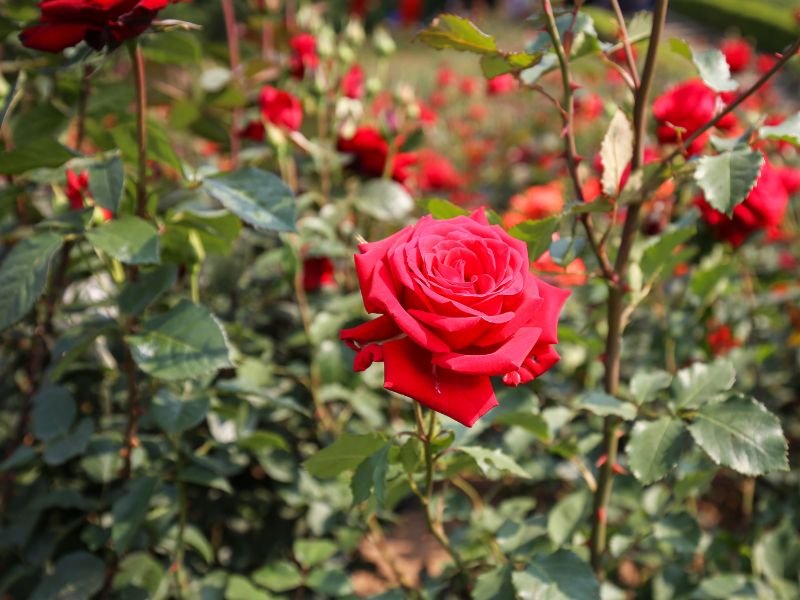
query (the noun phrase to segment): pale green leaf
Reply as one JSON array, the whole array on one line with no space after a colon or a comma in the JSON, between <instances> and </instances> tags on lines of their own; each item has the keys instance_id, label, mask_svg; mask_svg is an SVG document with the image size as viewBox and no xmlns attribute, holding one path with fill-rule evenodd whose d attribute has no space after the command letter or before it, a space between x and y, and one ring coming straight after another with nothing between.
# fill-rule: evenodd
<instances>
[{"instance_id":1,"label":"pale green leaf","mask_svg":"<svg viewBox=\"0 0 800 600\"><path fill-rule=\"evenodd\" d=\"M617 110L612 119L601 145L601 150L600 154L603 166L602 185L604 193L610 196L617 196L622 176L629 165L633 154L633 132L627 117L623 111Z\"/></svg>"},{"instance_id":2,"label":"pale green leaf","mask_svg":"<svg viewBox=\"0 0 800 600\"><path fill-rule=\"evenodd\" d=\"M705 199L713 208L730 216L738 205L743 202L757 182L765 159L761 152L746 147L712 156L704 156L699 159L697 168L694 174L694 178L703 191Z\"/></svg>"},{"instance_id":3,"label":"pale green leaf","mask_svg":"<svg viewBox=\"0 0 800 600\"><path fill-rule=\"evenodd\" d=\"M304 462L304 466L308 472L317 477L333 477L345 471L354 469L366 458L378 450L386 443L384 438L377 434L356 435L346 433L337 439L334 443L318 452Z\"/></svg>"}]
</instances>

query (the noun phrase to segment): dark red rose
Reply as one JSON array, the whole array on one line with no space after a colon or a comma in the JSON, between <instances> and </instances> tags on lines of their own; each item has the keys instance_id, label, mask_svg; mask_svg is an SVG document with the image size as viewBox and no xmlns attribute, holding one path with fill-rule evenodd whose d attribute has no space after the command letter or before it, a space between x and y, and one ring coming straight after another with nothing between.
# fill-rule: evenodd
<instances>
[{"instance_id":1,"label":"dark red rose","mask_svg":"<svg viewBox=\"0 0 800 600\"><path fill-rule=\"evenodd\" d=\"M713 118L717 113L722 101L718 102L718 94L698 79L693 79L680 84L670 89L655 100L653 107L653 113L658 123L657 134L660 143L676 143L687 138ZM710 136L710 132L705 132L691 143L687 150L689 155L697 154L701 151Z\"/></svg>"},{"instance_id":2,"label":"dark red rose","mask_svg":"<svg viewBox=\"0 0 800 600\"><path fill-rule=\"evenodd\" d=\"M488 95L502 95L513 91L518 87L518 83L516 77L510 73L506 73L487 80L486 89Z\"/></svg>"},{"instance_id":3,"label":"dark red rose","mask_svg":"<svg viewBox=\"0 0 800 600\"><path fill-rule=\"evenodd\" d=\"M744 39L732 39L724 41L720 48L729 66L732 73L738 73L747 69L752 59L752 48Z\"/></svg>"},{"instance_id":4,"label":"dark red rose","mask_svg":"<svg viewBox=\"0 0 800 600\"><path fill-rule=\"evenodd\" d=\"M560 359L555 350L558 316L569 293L532 276L526 243L509 236L501 227L490 225L482 208L469 216L440 220L427 216L382 241L361 244L355 262L365 308L380 317L340 333L341 338L357 352L353 367L360 372L376 361L384 362L384 388L405 395L468 426L497 404L490 377L502 377L503 384L514 386L527 383L550 369Z\"/></svg>"},{"instance_id":5,"label":"dark red rose","mask_svg":"<svg viewBox=\"0 0 800 600\"><path fill-rule=\"evenodd\" d=\"M346 97L354 99L361 99L365 94L364 71L360 65L354 64L342 78L342 92Z\"/></svg>"},{"instance_id":6,"label":"dark red rose","mask_svg":"<svg viewBox=\"0 0 800 600\"><path fill-rule=\"evenodd\" d=\"M319 63L319 59L316 49L316 41L313 35L306 33L293 36L289 42L291 50L291 55L289 61L289 70L292 76L299 79L303 79L306 69L315 69Z\"/></svg>"},{"instance_id":7,"label":"dark red rose","mask_svg":"<svg viewBox=\"0 0 800 600\"><path fill-rule=\"evenodd\" d=\"M416 24L421 20L423 12L423 0L400 0L400 14L401 22L404 26L408 26Z\"/></svg>"},{"instance_id":8,"label":"dark red rose","mask_svg":"<svg viewBox=\"0 0 800 600\"><path fill-rule=\"evenodd\" d=\"M719 325L709 330L707 334L707 342L714 356L721 356L727 354L731 350L742 345L741 341L734 337L732 330L728 325Z\"/></svg>"},{"instance_id":9,"label":"dark red rose","mask_svg":"<svg viewBox=\"0 0 800 600\"><path fill-rule=\"evenodd\" d=\"M90 196L88 172L83 171L79 174L70 169L66 170L66 182L65 193L69 201L71 210L76 211L80 210L92 204L88 201ZM113 213L105 208L100 208L104 222L113 219Z\"/></svg>"},{"instance_id":10,"label":"dark red rose","mask_svg":"<svg viewBox=\"0 0 800 600\"><path fill-rule=\"evenodd\" d=\"M766 162L763 167L756 184L744 201L735 208L731 217L712 208L700 194L694 201L699 208L704 219L716 237L725 240L735 247L739 246L749 237L758 231L765 230L768 234L777 232L782 222L789 200L789 192L779 169Z\"/></svg>"},{"instance_id":11,"label":"dark red rose","mask_svg":"<svg viewBox=\"0 0 800 600\"><path fill-rule=\"evenodd\" d=\"M265 128L263 122L259 120L254 120L249 122L241 129L236 133L240 138L247 139L256 142L260 142L264 141L265 135Z\"/></svg>"},{"instance_id":12,"label":"dark red rose","mask_svg":"<svg viewBox=\"0 0 800 600\"><path fill-rule=\"evenodd\" d=\"M335 284L334 275L334 266L330 259L326 257L310 257L303 260L303 287L306 292L316 292L323 286L327 287Z\"/></svg>"},{"instance_id":13,"label":"dark red rose","mask_svg":"<svg viewBox=\"0 0 800 600\"><path fill-rule=\"evenodd\" d=\"M40 24L25 29L19 36L24 46L35 49L50 52L60 52L83 41L97 51L105 47L114 48L118 46L124 41L138 36L148 28L158 12L166 7L173 0L43 0L39 5L41 11Z\"/></svg>"},{"instance_id":14,"label":"dark red rose","mask_svg":"<svg viewBox=\"0 0 800 600\"><path fill-rule=\"evenodd\" d=\"M264 86L261 91L259 100L262 117L268 122L291 131L295 131L299 129L302 124L303 118L303 110L300 101L293 95L278 89L271 86Z\"/></svg>"},{"instance_id":15,"label":"dark red rose","mask_svg":"<svg viewBox=\"0 0 800 600\"><path fill-rule=\"evenodd\" d=\"M384 172L389 152L389 144L379 131L371 127L359 127L351 138L340 137L337 142L337 148L340 152L352 155L352 161L350 165L353 169L369 177L381 177ZM391 173L393 179L402 183L409 177L412 165L416 163L416 156L410 153L397 153L394 157Z\"/></svg>"}]
</instances>

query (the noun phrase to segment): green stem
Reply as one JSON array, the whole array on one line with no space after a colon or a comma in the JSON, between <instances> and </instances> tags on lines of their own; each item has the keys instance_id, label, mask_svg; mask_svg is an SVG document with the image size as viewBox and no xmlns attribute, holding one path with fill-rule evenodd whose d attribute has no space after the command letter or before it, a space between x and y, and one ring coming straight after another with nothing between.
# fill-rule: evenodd
<instances>
[{"instance_id":1,"label":"green stem","mask_svg":"<svg viewBox=\"0 0 800 600\"><path fill-rule=\"evenodd\" d=\"M144 59L141 48L137 42L133 42L128 45L133 68L136 98L136 134L138 157L138 165L136 195L136 215L146 219L148 215L147 199L147 98Z\"/></svg>"}]
</instances>

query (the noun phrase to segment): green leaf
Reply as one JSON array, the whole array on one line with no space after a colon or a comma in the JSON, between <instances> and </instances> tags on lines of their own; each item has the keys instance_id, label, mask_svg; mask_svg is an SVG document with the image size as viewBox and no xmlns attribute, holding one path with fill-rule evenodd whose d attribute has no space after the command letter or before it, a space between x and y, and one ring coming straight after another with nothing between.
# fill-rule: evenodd
<instances>
[{"instance_id":1,"label":"green leaf","mask_svg":"<svg viewBox=\"0 0 800 600\"><path fill-rule=\"evenodd\" d=\"M399 459L405 471L409 474L415 473L417 469L424 459L424 447L421 441L417 437L409 436L405 443L401 447L399 453Z\"/></svg>"},{"instance_id":2,"label":"green leaf","mask_svg":"<svg viewBox=\"0 0 800 600\"><path fill-rule=\"evenodd\" d=\"M723 402L703 406L696 413L689 429L697 444L717 463L728 467L742 474L754 476L773 471L789 470L787 456L788 446L783 434L779 419L753 398L735 395Z\"/></svg>"},{"instance_id":3,"label":"green leaf","mask_svg":"<svg viewBox=\"0 0 800 600\"><path fill-rule=\"evenodd\" d=\"M753 565L755 573L764 575L769 581L778 584L783 581L796 581L800 572L800 541L790 519L784 519L778 527L768 532L761 534L753 549Z\"/></svg>"},{"instance_id":4,"label":"green leaf","mask_svg":"<svg viewBox=\"0 0 800 600\"><path fill-rule=\"evenodd\" d=\"M518 72L536 65L542 58L542 54L518 53L506 53L490 54L482 56L480 60L480 66L484 76L489 79L505 74Z\"/></svg>"},{"instance_id":5,"label":"green leaf","mask_svg":"<svg viewBox=\"0 0 800 600\"><path fill-rule=\"evenodd\" d=\"M333 556L338 550L338 546L333 541L325 539L300 539L295 541L293 548L295 557L300 564L306 568L310 568L327 560Z\"/></svg>"},{"instance_id":6,"label":"green leaf","mask_svg":"<svg viewBox=\"0 0 800 600\"><path fill-rule=\"evenodd\" d=\"M152 318L143 324L141 334L129 336L128 340L135 361L142 370L156 378L167 380L189 379L212 373L219 369L231 366L227 341L224 330L218 321L207 308L182 300L165 314Z\"/></svg>"},{"instance_id":7,"label":"green leaf","mask_svg":"<svg viewBox=\"0 0 800 600\"><path fill-rule=\"evenodd\" d=\"M508 473L524 479L530 479L531 477L523 468L510 457L498 449L490 449L479 447L464 446L456 448L460 452L464 452L473 458L484 475L490 478L496 478L496 472L499 471Z\"/></svg>"},{"instance_id":8,"label":"green leaf","mask_svg":"<svg viewBox=\"0 0 800 600\"><path fill-rule=\"evenodd\" d=\"M235 492L227 479L218 473L205 466L198 464L193 464L180 472L179 480L184 482L219 490L231 495Z\"/></svg>"},{"instance_id":9,"label":"green leaf","mask_svg":"<svg viewBox=\"0 0 800 600\"><path fill-rule=\"evenodd\" d=\"M89 418L83 418L72 432L49 441L44 450L43 459L46 464L53 466L61 465L71 459L84 453L88 447L94 428L93 421Z\"/></svg>"},{"instance_id":10,"label":"green leaf","mask_svg":"<svg viewBox=\"0 0 800 600\"><path fill-rule=\"evenodd\" d=\"M722 52L717 49L697 52L681 39L674 38L669 41L672 50L685 58L692 60L698 70L700 76L707 86L718 92L729 92L737 89L740 85L731 78L730 68Z\"/></svg>"},{"instance_id":11,"label":"green leaf","mask_svg":"<svg viewBox=\"0 0 800 600\"><path fill-rule=\"evenodd\" d=\"M168 434L177 434L192 428L200 423L206 418L210 405L209 396L203 395L192 398L181 398L163 387L153 398L151 410L155 423Z\"/></svg>"},{"instance_id":12,"label":"green leaf","mask_svg":"<svg viewBox=\"0 0 800 600\"><path fill-rule=\"evenodd\" d=\"M603 166L602 185L604 193L611 197L618 194L622 176L631 161L633 153L633 132L627 117L623 111L617 110L612 119L601 145L601 150L600 154Z\"/></svg>"},{"instance_id":13,"label":"green leaf","mask_svg":"<svg viewBox=\"0 0 800 600\"><path fill-rule=\"evenodd\" d=\"M675 261L676 251L679 247L686 242L695 234L696 228L694 222L684 222L672 225L659 236L648 241L645 245L640 263L642 272L648 280L652 279L662 272L670 272Z\"/></svg>"},{"instance_id":14,"label":"green leaf","mask_svg":"<svg viewBox=\"0 0 800 600\"><path fill-rule=\"evenodd\" d=\"M379 450L362 461L357 468L352 479L351 487L354 505L366 501L374 490L376 504L379 508L384 506L385 500L385 482L389 464L389 451L392 445L386 444Z\"/></svg>"},{"instance_id":15,"label":"green leaf","mask_svg":"<svg viewBox=\"0 0 800 600\"><path fill-rule=\"evenodd\" d=\"M121 312L127 315L136 316L140 314L174 285L177 279L178 269L176 265L167 265L158 267L145 272L140 272L138 279L132 282L128 282L119 294L118 303Z\"/></svg>"},{"instance_id":16,"label":"green leaf","mask_svg":"<svg viewBox=\"0 0 800 600\"><path fill-rule=\"evenodd\" d=\"M122 447L122 438L120 434L110 432L105 434L95 435L84 452L80 462L81 468L90 479L98 483L109 483L118 477L124 464L121 453Z\"/></svg>"},{"instance_id":17,"label":"green leaf","mask_svg":"<svg viewBox=\"0 0 800 600\"><path fill-rule=\"evenodd\" d=\"M529 86L535 85L542 76L555 69L558 64L557 56L553 53L544 54L538 62L533 66L522 71L519 76L522 83Z\"/></svg>"},{"instance_id":18,"label":"green leaf","mask_svg":"<svg viewBox=\"0 0 800 600\"><path fill-rule=\"evenodd\" d=\"M433 20L430 26L419 33L417 37L425 43L435 49L451 49L482 54L496 54L498 51L495 38L484 33L468 19L451 14L441 14Z\"/></svg>"},{"instance_id":19,"label":"green leaf","mask_svg":"<svg viewBox=\"0 0 800 600\"><path fill-rule=\"evenodd\" d=\"M359 211L371 216L380 221L384 222L401 221L409 216L414 209L415 203L405 187L396 182L383 179L373 179L362 185L356 198L356 206Z\"/></svg>"},{"instance_id":20,"label":"green leaf","mask_svg":"<svg viewBox=\"0 0 800 600\"><path fill-rule=\"evenodd\" d=\"M332 444L318 452L303 463L306 470L314 476L323 478L332 477L349 470L355 469L363 460L377 451L386 443L385 439L377 434L358 435L345 433Z\"/></svg>"},{"instance_id":21,"label":"green leaf","mask_svg":"<svg viewBox=\"0 0 800 600\"><path fill-rule=\"evenodd\" d=\"M425 202L425 208L435 219L448 219L456 217L469 215L469 211L463 208L458 206L447 200L439 198L433 198Z\"/></svg>"},{"instance_id":22,"label":"green leaf","mask_svg":"<svg viewBox=\"0 0 800 600\"><path fill-rule=\"evenodd\" d=\"M723 392L730 390L734 385L736 378L736 373L732 364L728 360L721 359L711 364L695 363L688 367L679 371L674 380L674 388L678 406L682 408L696 408Z\"/></svg>"},{"instance_id":23,"label":"green leaf","mask_svg":"<svg viewBox=\"0 0 800 600\"><path fill-rule=\"evenodd\" d=\"M550 511L548 515L547 526L548 535L555 544L559 547L569 542L582 524L584 524L591 505L591 496L582 490L568 495L560 499Z\"/></svg>"},{"instance_id":24,"label":"green leaf","mask_svg":"<svg viewBox=\"0 0 800 600\"><path fill-rule=\"evenodd\" d=\"M511 228L508 233L512 236L526 242L528 246L529 259L534 260L539 257L549 248L552 241L552 235L558 228L561 219L560 214L543 219L525 221Z\"/></svg>"},{"instance_id":25,"label":"green leaf","mask_svg":"<svg viewBox=\"0 0 800 600\"><path fill-rule=\"evenodd\" d=\"M589 565L575 554L566 550L559 550L553 554L535 557L524 570L513 573L512 578L514 585L521 600L600 600L600 586Z\"/></svg>"},{"instance_id":26,"label":"green leaf","mask_svg":"<svg viewBox=\"0 0 800 600\"><path fill-rule=\"evenodd\" d=\"M197 36L193 32L171 31L142 37L142 49L147 60L161 64L174 65L199 64L201 60L203 48Z\"/></svg>"},{"instance_id":27,"label":"green leaf","mask_svg":"<svg viewBox=\"0 0 800 600\"><path fill-rule=\"evenodd\" d=\"M72 425L77 413L77 406L69 390L63 387L44 387L33 398L33 409L31 417L31 431L37 439L46 442L67 433Z\"/></svg>"},{"instance_id":28,"label":"green leaf","mask_svg":"<svg viewBox=\"0 0 800 600\"><path fill-rule=\"evenodd\" d=\"M240 575L231 575L228 580L224 596L224 600L270 600L274 597L263 590L258 588L245 577Z\"/></svg>"},{"instance_id":29,"label":"green leaf","mask_svg":"<svg viewBox=\"0 0 800 600\"><path fill-rule=\"evenodd\" d=\"M105 574L105 564L101 559L86 552L78 551L61 557L56 563L54 572L43 579L35 589L29 600L82 600L93 597L103 586Z\"/></svg>"},{"instance_id":30,"label":"green leaf","mask_svg":"<svg viewBox=\"0 0 800 600\"><path fill-rule=\"evenodd\" d=\"M686 432L682 422L666 415L653 422L640 422L635 425L626 449L629 467L636 478L646 485L650 484L665 477L676 464L685 445L686 439Z\"/></svg>"},{"instance_id":31,"label":"green leaf","mask_svg":"<svg viewBox=\"0 0 800 600\"><path fill-rule=\"evenodd\" d=\"M656 539L670 547L675 552L688 555L695 552L699 544L701 533L700 527L694 517L687 512L679 512L666 515L654 524L653 534Z\"/></svg>"},{"instance_id":32,"label":"green leaf","mask_svg":"<svg viewBox=\"0 0 800 600\"><path fill-rule=\"evenodd\" d=\"M124 192L125 178L124 166L119 152L116 152L98 162L94 162L89 168L89 189L92 196L98 205L116 214L119 212L119 206Z\"/></svg>"},{"instance_id":33,"label":"green leaf","mask_svg":"<svg viewBox=\"0 0 800 600\"><path fill-rule=\"evenodd\" d=\"M86 232L86 237L95 247L112 257L124 263L133 265L156 264L160 261L159 235L155 227L145 220L135 216L125 216L118 219L114 219Z\"/></svg>"},{"instance_id":34,"label":"green leaf","mask_svg":"<svg viewBox=\"0 0 800 600\"><path fill-rule=\"evenodd\" d=\"M705 199L713 208L730 216L738 205L743 202L755 185L758 179L765 160L761 152L746 147L712 156L704 156L699 159L697 168L694 174L694 178L703 191Z\"/></svg>"},{"instance_id":35,"label":"green leaf","mask_svg":"<svg viewBox=\"0 0 800 600\"><path fill-rule=\"evenodd\" d=\"M31 309L44 290L51 261L62 245L62 237L56 234L44 233L28 237L16 244L0 265L0 331L7 329L25 316Z\"/></svg>"},{"instance_id":36,"label":"green leaf","mask_svg":"<svg viewBox=\"0 0 800 600\"><path fill-rule=\"evenodd\" d=\"M618 416L626 420L632 420L636 417L637 409L635 405L629 402L624 402L610 395L600 392L591 392L581 396L580 400L579 407L600 416L607 416L611 415Z\"/></svg>"},{"instance_id":37,"label":"green leaf","mask_svg":"<svg viewBox=\"0 0 800 600\"><path fill-rule=\"evenodd\" d=\"M295 231L296 211L295 202L292 192L280 178L273 174L253 167L247 167L242 169L204 180L203 186L208 193L244 221L257 228L271 231L288 232Z\"/></svg>"},{"instance_id":38,"label":"green leaf","mask_svg":"<svg viewBox=\"0 0 800 600\"><path fill-rule=\"evenodd\" d=\"M13 150L0 152L0 174L7 175L18 175L34 169L43 168L57 168L78 155L52 138L45 137L36 139L16 146Z\"/></svg>"},{"instance_id":39,"label":"green leaf","mask_svg":"<svg viewBox=\"0 0 800 600\"><path fill-rule=\"evenodd\" d=\"M506 564L485 572L480 575L476 578L475 584L472 594L472 600L514 600L515 596L514 587L512 581L512 569L510 565Z\"/></svg>"},{"instance_id":40,"label":"green leaf","mask_svg":"<svg viewBox=\"0 0 800 600\"><path fill-rule=\"evenodd\" d=\"M306 586L310 588L316 592L315 597L322 598L336 598L351 597L352 587L348 575L341 570L336 570L325 567L320 567L311 571L306 578Z\"/></svg>"},{"instance_id":41,"label":"green leaf","mask_svg":"<svg viewBox=\"0 0 800 600\"><path fill-rule=\"evenodd\" d=\"M122 590L128 587L138 588L146 591L155 598L166 572L159 562L146 552L134 552L124 557L120 562L118 571L113 580L113 589Z\"/></svg>"},{"instance_id":42,"label":"green leaf","mask_svg":"<svg viewBox=\"0 0 800 600\"><path fill-rule=\"evenodd\" d=\"M124 554L138 532L148 512L150 501L158 486L158 479L150 477L145 477L131 481L127 484L125 493L114 502L112 508L113 522L111 536L118 554Z\"/></svg>"},{"instance_id":43,"label":"green leaf","mask_svg":"<svg viewBox=\"0 0 800 600\"><path fill-rule=\"evenodd\" d=\"M252 578L257 584L275 592L285 592L299 587L303 581L303 577L298 568L293 563L284 560L269 563L252 573Z\"/></svg>"},{"instance_id":44,"label":"green leaf","mask_svg":"<svg viewBox=\"0 0 800 600\"><path fill-rule=\"evenodd\" d=\"M11 455L2 462L0 462L0 473L13 469L23 467L32 462L37 456L36 450L32 446L21 445Z\"/></svg>"},{"instance_id":45,"label":"green leaf","mask_svg":"<svg viewBox=\"0 0 800 600\"><path fill-rule=\"evenodd\" d=\"M759 134L762 138L773 139L788 142L800 147L800 112L798 112L787 118L780 124L772 126L762 126L759 130Z\"/></svg>"},{"instance_id":46,"label":"green leaf","mask_svg":"<svg viewBox=\"0 0 800 600\"><path fill-rule=\"evenodd\" d=\"M494 423L520 427L531 433L541 441L546 442L550 440L550 433L548 424L541 415L527 412L516 411L514 412L503 413L494 419Z\"/></svg>"},{"instance_id":47,"label":"green leaf","mask_svg":"<svg viewBox=\"0 0 800 600\"><path fill-rule=\"evenodd\" d=\"M745 575L738 573L724 573L711 576L704 579L691 595L691 600L755 600L766 597L773 600L779 596L760 596L753 584Z\"/></svg>"},{"instance_id":48,"label":"green leaf","mask_svg":"<svg viewBox=\"0 0 800 600\"><path fill-rule=\"evenodd\" d=\"M673 376L665 371L654 370L650 371L639 371L632 377L630 385L630 391L634 398L637 404L641 405L652 401L655 397L658 391L663 390L668 388L672 382Z\"/></svg>"}]
</instances>

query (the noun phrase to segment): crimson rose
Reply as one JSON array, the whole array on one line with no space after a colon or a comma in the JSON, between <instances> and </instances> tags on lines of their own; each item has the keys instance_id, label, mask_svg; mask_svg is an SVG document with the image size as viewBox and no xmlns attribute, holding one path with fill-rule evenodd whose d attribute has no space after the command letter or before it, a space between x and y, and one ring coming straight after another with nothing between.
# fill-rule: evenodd
<instances>
[{"instance_id":1,"label":"crimson rose","mask_svg":"<svg viewBox=\"0 0 800 600\"><path fill-rule=\"evenodd\" d=\"M106 46L113 48L119 46L123 41L138 36L148 28L158 12L166 7L172 0L44 0L39 4L41 11L40 24L25 29L19 36L24 46L35 49L50 52L60 52L83 41L96 50L100 50Z\"/></svg>"},{"instance_id":2,"label":"crimson rose","mask_svg":"<svg viewBox=\"0 0 800 600\"><path fill-rule=\"evenodd\" d=\"M303 117L303 111L302 106L298 98L288 93L271 86L264 86L261 91L259 100L260 104L261 113L265 121L286 129L290 131L295 131L299 129L302 123Z\"/></svg>"},{"instance_id":3,"label":"crimson rose","mask_svg":"<svg viewBox=\"0 0 800 600\"><path fill-rule=\"evenodd\" d=\"M385 362L384 386L469 426L497 404L490 377L501 376L504 384L514 386L533 380L553 366L560 359L553 346L557 341L557 320L568 293L531 275L526 243L509 236L501 227L490 225L482 208L469 216L437 221L427 216L382 241L362 244L355 261L365 309L382 316L340 333L341 338L356 351L354 370L362 371L375 361Z\"/></svg>"}]
</instances>

